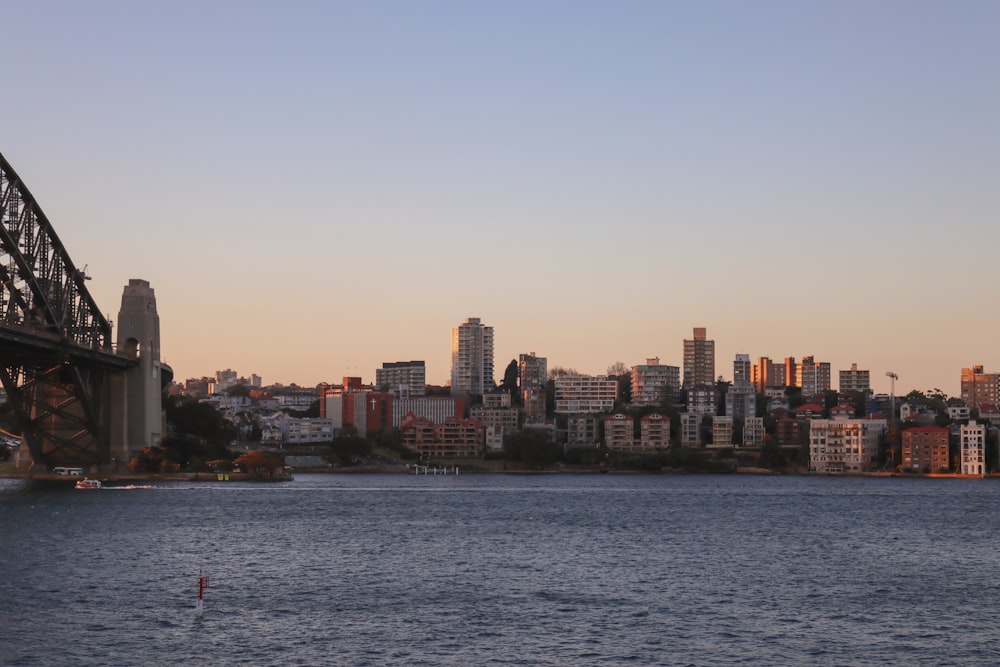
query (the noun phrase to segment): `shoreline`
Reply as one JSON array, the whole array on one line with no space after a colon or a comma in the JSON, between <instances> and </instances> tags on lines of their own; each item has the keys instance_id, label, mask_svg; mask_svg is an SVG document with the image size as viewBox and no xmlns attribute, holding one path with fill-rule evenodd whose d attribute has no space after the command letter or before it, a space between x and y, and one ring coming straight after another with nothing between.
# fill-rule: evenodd
<instances>
[{"instance_id":1,"label":"shoreline","mask_svg":"<svg viewBox=\"0 0 1000 667\"><path fill-rule=\"evenodd\" d=\"M970 475L959 473L905 473L889 471L877 471L854 474L834 474L810 472L799 470L778 470L756 467L739 467L727 471L671 468L659 470L619 469L601 469L594 467L535 469L476 465L465 468L453 462L449 467L458 467L458 475L492 475L496 474L533 475L711 475L806 476L830 478L899 478L922 479L988 479L1000 477L1000 474ZM77 476L56 475L49 473L34 473L0 472L0 479L16 479L29 481L74 483L81 479L88 478L114 483L187 482L242 482L273 483L294 481L294 475L265 479L255 478L247 473L213 473L201 472L158 474L114 473ZM295 475L357 475L380 474L428 476L445 476L440 473L420 475L405 467L391 466L354 466L342 468L298 469L294 471ZM454 472L447 476L457 476Z\"/></svg>"}]
</instances>

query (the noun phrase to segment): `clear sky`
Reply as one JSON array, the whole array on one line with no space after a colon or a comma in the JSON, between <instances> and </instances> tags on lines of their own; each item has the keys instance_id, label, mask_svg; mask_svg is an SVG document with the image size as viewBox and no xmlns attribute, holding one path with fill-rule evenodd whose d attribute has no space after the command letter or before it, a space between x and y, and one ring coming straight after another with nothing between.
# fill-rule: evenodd
<instances>
[{"instance_id":1,"label":"clear sky","mask_svg":"<svg viewBox=\"0 0 1000 667\"><path fill-rule=\"evenodd\" d=\"M371 382L382 361L426 360L429 383L444 383L449 375L450 329L472 315L495 328L497 379L510 359L532 350L553 365L602 374L613 362L682 364L682 341L699 325L716 341L717 373L730 377L735 353L776 358L811 355L841 371L854 362L871 371L875 391L889 391L886 370L898 372L897 393L938 388L957 395L961 368L978 362L1000 373L997 250L1000 238L1000 2L984 1L570 1L172 2L11 0L2 7L4 67L0 150L25 180L79 267L87 265L95 300L114 320L128 279L146 278L157 292L164 359L180 381L228 368L272 382L308 385L356 374Z\"/></svg>"}]
</instances>

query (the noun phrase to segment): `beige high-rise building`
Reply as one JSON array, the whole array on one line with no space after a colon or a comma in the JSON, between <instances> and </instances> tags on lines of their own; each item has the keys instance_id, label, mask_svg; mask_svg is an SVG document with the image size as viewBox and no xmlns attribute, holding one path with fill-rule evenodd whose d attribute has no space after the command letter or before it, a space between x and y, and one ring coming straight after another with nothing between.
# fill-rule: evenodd
<instances>
[{"instance_id":1,"label":"beige high-rise building","mask_svg":"<svg viewBox=\"0 0 1000 667\"><path fill-rule=\"evenodd\" d=\"M868 370L859 370L856 363L852 363L850 370L843 370L839 371L839 392L850 392L855 391L863 393L867 395L871 393L870 382L870 374Z\"/></svg>"},{"instance_id":2,"label":"beige high-rise building","mask_svg":"<svg viewBox=\"0 0 1000 667\"><path fill-rule=\"evenodd\" d=\"M493 328L482 324L480 318L469 317L462 325L452 328L451 343L451 388L453 393L465 393L473 395L481 395L494 388L494 333Z\"/></svg>"},{"instance_id":3,"label":"beige high-rise building","mask_svg":"<svg viewBox=\"0 0 1000 667\"><path fill-rule=\"evenodd\" d=\"M831 371L829 362L818 362L811 356L804 356L798 367L798 386L801 387L803 396L815 396L831 389Z\"/></svg>"},{"instance_id":4,"label":"beige high-rise building","mask_svg":"<svg viewBox=\"0 0 1000 667\"><path fill-rule=\"evenodd\" d=\"M787 385L785 374L785 367L783 363L773 361L767 357L759 357L758 362L752 368L752 382L757 393L766 394L768 389L783 388Z\"/></svg>"}]
</instances>

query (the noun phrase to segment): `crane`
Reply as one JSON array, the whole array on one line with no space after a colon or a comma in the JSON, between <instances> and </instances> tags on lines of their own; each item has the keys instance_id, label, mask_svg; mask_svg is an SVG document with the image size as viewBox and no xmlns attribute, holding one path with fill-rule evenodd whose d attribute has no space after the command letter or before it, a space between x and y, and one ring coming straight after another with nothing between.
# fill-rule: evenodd
<instances>
[{"instance_id":1,"label":"crane","mask_svg":"<svg viewBox=\"0 0 1000 667\"><path fill-rule=\"evenodd\" d=\"M890 395L891 403L891 420L895 421L896 417L895 410L895 399L894 388L895 382L899 376L895 372L889 371L884 374L891 379L891 391Z\"/></svg>"}]
</instances>

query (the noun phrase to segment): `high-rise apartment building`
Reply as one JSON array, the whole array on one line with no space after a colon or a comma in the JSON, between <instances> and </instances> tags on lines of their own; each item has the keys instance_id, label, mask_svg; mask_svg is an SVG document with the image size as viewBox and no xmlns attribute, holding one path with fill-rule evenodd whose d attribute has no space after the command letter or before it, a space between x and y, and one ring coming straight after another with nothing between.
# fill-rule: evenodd
<instances>
[{"instance_id":1,"label":"high-rise apartment building","mask_svg":"<svg viewBox=\"0 0 1000 667\"><path fill-rule=\"evenodd\" d=\"M1000 403L1000 392L998 388L1000 384L1000 374L994 373L985 373L983 365L975 365L970 368L963 368L961 374L961 397L968 407L975 410L981 403L995 404Z\"/></svg>"},{"instance_id":2,"label":"high-rise apartment building","mask_svg":"<svg viewBox=\"0 0 1000 667\"><path fill-rule=\"evenodd\" d=\"M739 385L743 386L752 384L752 365L748 354L737 353L735 356L733 368L733 385Z\"/></svg>"},{"instance_id":3,"label":"high-rise apartment building","mask_svg":"<svg viewBox=\"0 0 1000 667\"><path fill-rule=\"evenodd\" d=\"M818 395L831 389L831 371L829 362L818 362L811 356L805 356L797 367L798 386L802 389L802 394L809 397Z\"/></svg>"},{"instance_id":4,"label":"high-rise apartment building","mask_svg":"<svg viewBox=\"0 0 1000 667\"><path fill-rule=\"evenodd\" d=\"M705 327L695 327L693 331L693 339L683 341L683 388L691 388L700 384L714 384L716 380L715 371L715 351L714 340L708 340Z\"/></svg>"},{"instance_id":5,"label":"high-rise apartment building","mask_svg":"<svg viewBox=\"0 0 1000 667\"><path fill-rule=\"evenodd\" d=\"M534 352L526 354L520 354L518 359L519 373L519 389L523 393L529 390L540 389L544 390L547 382L547 358L543 357L537 357Z\"/></svg>"},{"instance_id":6,"label":"high-rise apartment building","mask_svg":"<svg viewBox=\"0 0 1000 667\"><path fill-rule=\"evenodd\" d=\"M767 357L760 357L757 363L752 368L752 382L757 393L766 394L768 389L782 389L786 386L785 367L783 363L773 361Z\"/></svg>"},{"instance_id":7,"label":"high-rise apartment building","mask_svg":"<svg viewBox=\"0 0 1000 667\"><path fill-rule=\"evenodd\" d=\"M494 387L494 335L493 328L482 324L480 318L469 317L463 324L452 328L451 345L452 364L451 371L451 389L453 393L467 393L473 395L481 395Z\"/></svg>"},{"instance_id":8,"label":"high-rise apartment building","mask_svg":"<svg viewBox=\"0 0 1000 667\"><path fill-rule=\"evenodd\" d=\"M866 395L871 393L870 382L870 374L868 370L859 370L856 363L852 363L850 370L839 370L839 392L860 392Z\"/></svg>"},{"instance_id":9,"label":"high-rise apartment building","mask_svg":"<svg viewBox=\"0 0 1000 667\"><path fill-rule=\"evenodd\" d=\"M645 364L633 366L631 370L631 402L636 405L657 405L667 396L672 400L678 396L680 388L680 367L661 364L659 358L648 358Z\"/></svg>"},{"instance_id":10,"label":"high-rise apartment building","mask_svg":"<svg viewBox=\"0 0 1000 667\"><path fill-rule=\"evenodd\" d=\"M418 397L426 394L426 370L424 361L383 362L381 369L376 369L376 387L393 393L399 397Z\"/></svg>"},{"instance_id":11,"label":"high-rise apartment building","mask_svg":"<svg viewBox=\"0 0 1000 667\"><path fill-rule=\"evenodd\" d=\"M786 386L791 387L801 387L800 381L801 377L799 371L799 369L794 357L786 357L784 360L784 374Z\"/></svg>"}]
</instances>

